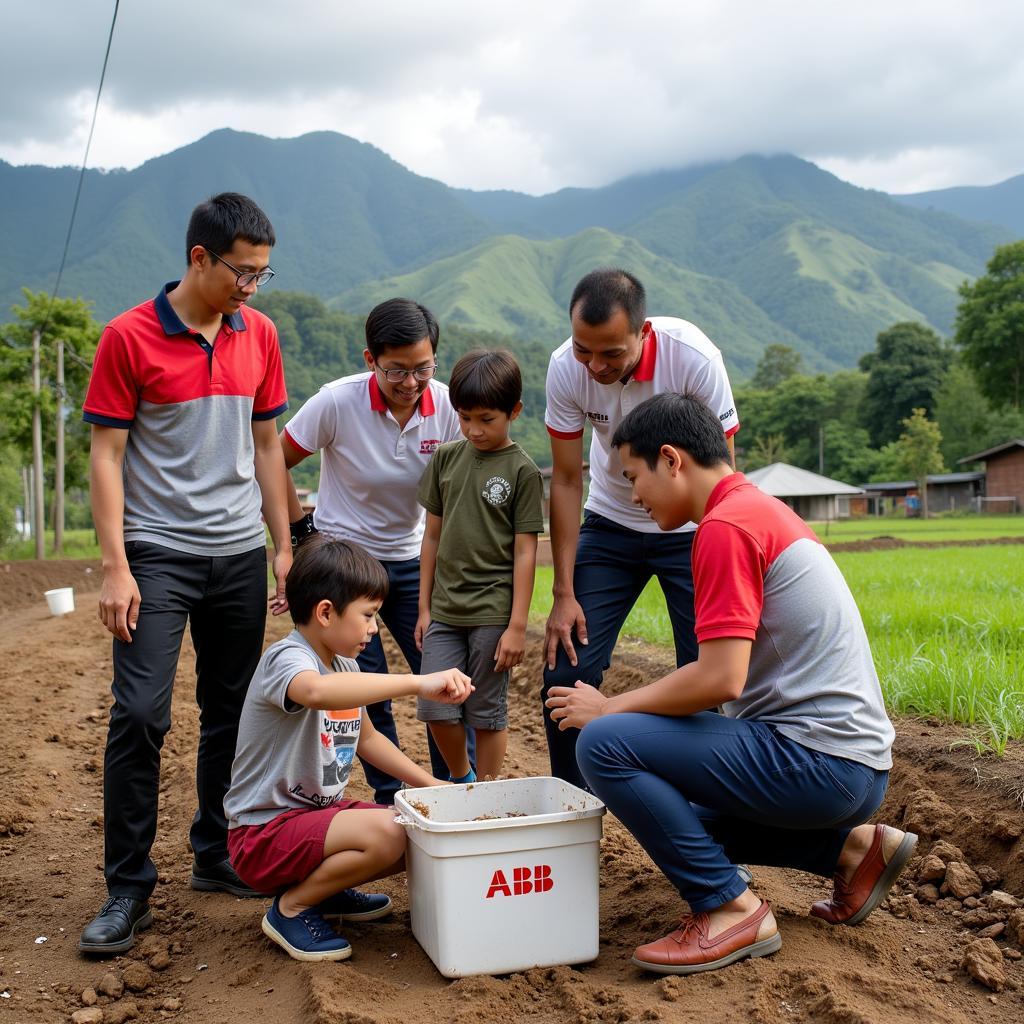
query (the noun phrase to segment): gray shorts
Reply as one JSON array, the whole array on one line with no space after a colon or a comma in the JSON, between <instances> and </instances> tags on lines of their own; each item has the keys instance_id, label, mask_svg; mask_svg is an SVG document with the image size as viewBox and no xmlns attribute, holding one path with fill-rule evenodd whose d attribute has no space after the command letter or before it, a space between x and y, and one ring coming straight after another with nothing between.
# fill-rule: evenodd
<instances>
[{"instance_id":1,"label":"gray shorts","mask_svg":"<svg viewBox=\"0 0 1024 1024\"><path fill-rule=\"evenodd\" d=\"M450 705L421 698L417 698L417 719L426 722L461 722L466 726L488 730L502 730L508 728L507 695L510 672L495 672L494 654L501 636L507 627L501 625L453 626L433 620L427 630L423 643L421 673L427 674L455 667L471 677L475 690L462 705Z\"/></svg>"}]
</instances>

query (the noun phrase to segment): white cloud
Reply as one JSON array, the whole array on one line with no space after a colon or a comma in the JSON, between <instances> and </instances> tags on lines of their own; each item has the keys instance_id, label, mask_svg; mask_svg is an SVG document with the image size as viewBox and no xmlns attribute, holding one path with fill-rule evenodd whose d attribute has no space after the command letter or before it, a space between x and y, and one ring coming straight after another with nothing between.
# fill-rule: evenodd
<instances>
[{"instance_id":1,"label":"white cloud","mask_svg":"<svg viewBox=\"0 0 1024 1024\"><path fill-rule=\"evenodd\" d=\"M183 0L173 5L122 4L90 165L131 166L225 126L285 137L326 128L373 143L415 171L459 186L547 191L568 185L597 185L630 173L759 152L792 152L818 160L843 178L893 191L992 181L1024 171L1024 135L1019 130L1024 83L1024 6L1017 2L866 2L846 7L812 0L766 3L703 0L671 6L657 0L612 3L605 0L519 0L514 4L395 0L385 6L306 0L283 4L254 0L242 6ZM81 158L112 7L109 0L21 5L5 15L6 35L17 43L0 69L0 157L12 162L77 163Z\"/></svg>"}]
</instances>

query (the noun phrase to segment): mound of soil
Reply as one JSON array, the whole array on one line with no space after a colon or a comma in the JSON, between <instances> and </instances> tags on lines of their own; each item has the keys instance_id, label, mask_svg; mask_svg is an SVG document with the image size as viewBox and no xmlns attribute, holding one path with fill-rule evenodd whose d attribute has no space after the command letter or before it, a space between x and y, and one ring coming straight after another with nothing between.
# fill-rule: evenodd
<instances>
[{"instance_id":1,"label":"mound of soil","mask_svg":"<svg viewBox=\"0 0 1024 1024\"><path fill-rule=\"evenodd\" d=\"M83 593L84 563L26 564L0 573L2 696L0 782L0 1016L24 1024L181 1020L203 1024L259 1018L271 1024L388 1024L667 1021L869 1024L893 1022L1018 1022L1024 1017L1024 969L1019 952L1024 932L1024 822L1019 801L1024 755L1016 746L1000 761L950 743L965 733L927 721L899 721L895 770L880 818L922 831L920 849L893 896L860 928L831 928L806 912L829 888L824 880L797 872L755 867L755 887L773 902L786 944L777 955L686 979L648 977L628 963L633 947L671 928L681 909L678 898L624 829L609 815L601 848L601 954L596 963L451 982L440 976L410 934L404 877L379 884L395 898L397 911L390 920L345 928L356 954L343 965L299 965L269 943L258 929L264 903L191 891L187 829L193 812L197 714L193 699L192 655L187 643L179 673L173 725L164 748L159 831L153 854L161 877L152 901L156 923L130 954L106 961L86 961L76 953L77 934L102 902L102 757L109 703L110 643L95 616L95 597ZM540 638L534 634L527 662L511 685L509 775L545 774L548 762L539 708ZM610 693L636 686L671 667L663 651L625 642L606 678ZM425 763L427 746L411 700L395 704L400 733L409 755ZM64 619L49 618L40 589L74 582L78 609ZM289 623L268 619L268 642L286 633ZM369 797L360 778L350 795Z\"/></svg>"}]
</instances>

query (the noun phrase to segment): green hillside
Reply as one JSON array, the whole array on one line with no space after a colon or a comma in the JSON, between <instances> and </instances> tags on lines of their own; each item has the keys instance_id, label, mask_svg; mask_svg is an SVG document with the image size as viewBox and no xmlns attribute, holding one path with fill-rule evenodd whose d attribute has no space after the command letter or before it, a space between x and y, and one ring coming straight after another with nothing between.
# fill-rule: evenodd
<instances>
[{"instance_id":1,"label":"green hillside","mask_svg":"<svg viewBox=\"0 0 1024 1024\"><path fill-rule=\"evenodd\" d=\"M676 315L696 322L722 349L733 372L745 377L751 372L766 344L783 342L801 351L810 366L822 369L834 368L805 341L775 324L732 283L686 270L649 252L636 241L599 229L590 229L566 239L533 242L517 236L497 236L455 257L440 260L412 273L371 282L339 295L331 305L362 313L386 297L397 294L414 295L435 311L444 323L478 331L495 330L525 338L543 338L551 348L568 336L567 304L577 279L595 266L616 265L633 271L646 283L649 311L656 315Z\"/></svg>"},{"instance_id":2,"label":"green hillside","mask_svg":"<svg viewBox=\"0 0 1024 1024\"><path fill-rule=\"evenodd\" d=\"M326 296L373 276L400 271L463 249L492 233L488 225L465 207L454 191L441 183L415 175L373 147L335 133L320 132L285 141L224 129L129 172L87 172L61 293L91 298L101 320L154 294L162 283L181 273L185 262L184 235L190 210L205 196L227 190L244 192L258 201L273 221L278 238L273 263L280 285ZM76 175L70 168L13 167L0 160L0 231L5 243L0 252L0 311L5 313L23 285L46 290L52 288L67 226Z\"/></svg>"},{"instance_id":3,"label":"green hillside","mask_svg":"<svg viewBox=\"0 0 1024 1024\"><path fill-rule=\"evenodd\" d=\"M649 288L651 311L679 315L698 323L725 351L735 375L747 374L766 345L780 341L802 352L809 369L853 366L881 329L898 320L919 320L949 334L960 281L978 275L995 247L1015 236L1012 228L963 220L941 209L923 209L880 193L857 188L794 156L759 157L635 176L598 189L567 189L545 196L459 190L412 173L370 145L328 131L280 140L224 129L130 171L87 173L61 294L91 299L101 320L150 296L184 266L183 235L189 211L200 198L220 190L248 192L268 211L278 234L273 288L307 292L356 312L399 290L425 301L453 325L538 339L551 346L567 334L566 302L576 278L599 264L622 264L637 271ZM55 279L76 180L75 170L0 164L0 318L26 286L49 291ZM1021 177L985 193L1004 209L1020 209ZM988 216L992 207L961 204L955 208ZM934 206L957 197L935 193L925 205Z\"/></svg>"},{"instance_id":4,"label":"green hillside","mask_svg":"<svg viewBox=\"0 0 1024 1024\"><path fill-rule=\"evenodd\" d=\"M1004 227L1010 231L1015 238L1024 238L1024 175L1018 175L1005 181L989 186L966 186L919 193L894 196L897 200L921 209L941 211L964 219L987 222Z\"/></svg>"}]
</instances>

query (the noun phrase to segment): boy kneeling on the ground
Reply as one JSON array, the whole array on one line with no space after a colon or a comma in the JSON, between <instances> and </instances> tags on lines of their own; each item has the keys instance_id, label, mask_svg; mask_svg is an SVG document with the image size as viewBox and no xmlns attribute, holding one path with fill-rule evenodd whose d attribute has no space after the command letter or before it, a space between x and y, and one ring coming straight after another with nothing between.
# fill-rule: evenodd
<instances>
[{"instance_id":1,"label":"boy kneeling on the ground","mask_svg":"<svg viewBox=\"0 0 1024 1024\"><path fill-rule=\"evenodd\" d=\"M473 691L468 677L454 669L423 675L360 674L354 659L377 632L376 614L388 590L388 576L379 562L350 542L317 538L299 549L287 580L286 595L296 630L266 650L251 681L242 712L231 785L224 804L229 823L228 844L233 869L255 890L278 893L262 922L262 930L294 958L302 961L343 960L351 956L351 945L325 922L327 918L370 921L390 912L391 899L383 894L363 894L350 887L404 871L406 837L391 808L343 798L354 754L415 787L443 784L413 762L369 723L363 705L410 694L459 705Z\"/></svg>"},{"instance_id":2,"label":"boy kneeling on the ground","mask_svg":"<svg viewBox=\"0 0 1024 1024\"><path fill-rule=\"evenodd\" d=\"M584 683L551 689L547 705L560 729L581 728L576 757L585 779L653 859L691 908L676 931L637 948L632 962L652 972L684 974L720 968L741 958L774 953L782 944L770 906L751 892L736 865L744 862L789 867L835 878L832 897L814 904L809 913L831 924L859 924L884 898L914 850L916 835L866 821L879 808L887 788L893 735L858 608L836 564L812 531L794 512L732 470L719 417L695 398L665 392L640 404L624 418L612 438L634 498L664 531L697 521L692 560L699 659L646 686L608 698Z\"/></svg>"}]
</instances>

